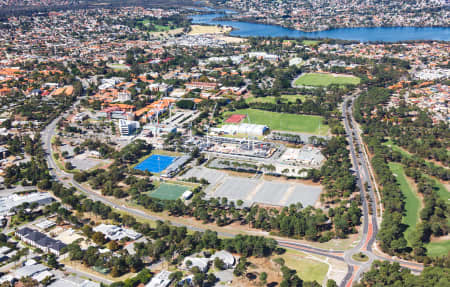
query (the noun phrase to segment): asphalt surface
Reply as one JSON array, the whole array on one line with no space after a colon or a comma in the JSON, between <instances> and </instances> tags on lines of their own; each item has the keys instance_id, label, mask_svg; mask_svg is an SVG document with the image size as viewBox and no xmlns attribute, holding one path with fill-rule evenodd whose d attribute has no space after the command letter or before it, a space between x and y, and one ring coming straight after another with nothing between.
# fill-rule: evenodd
<instances>
[{"instance_id":1,"label":"asphalt surface","mask_svg":"<svg viewBox=\"0 0 450 287\"><path fill-rule=\"evenodd\" d=\"M324 256L338 260L348 265L347 273L340 285L346 287L351 285L359 280L364 272L370 269L371 263L375 260L386 260L394 262L398 262L404 267L419 272L422 270L423 266L417 263L399 260L388 257L383 257L373 253L373 248L378 230L376 204L376 195L373 187L375 186L370 176L368 158L363 148L361 139L358 132L352 113L352 108L353 102L359 92L359 89L355 94L346 98L342 107L342 113L344 117L344 124L346 133L350 148L350 152L357 180L357 185L361 192L361 198L363 210L363 235L360 241L354 248L344 251L336 251L318 248L288 240L277 240L279 246L308 253ZM66 112L49 124L42 132L43 145L47 155L47 161L51 175L67 187L74 187L93 200L99 201L114 208L138 217L153 221L158 220L166 220L160 217L148 214L140 210L117 204L109 199L82 186L73 179L73 175L65 172L59 169L52 156L51 138L55 135L57 121L66 116L70 112ZM358 262L352 259L352 255L361 252L365 254L370 258L366 263ZM187 225L172 221L173 226L184 226L190 230L197 231L204 231L205 229ZM224 232L218 232L218 236L229 237L233 237L236 235ZM367 193L373 203L375 203L371 205L372 211L370 215L369 211L369 206L366 197ZM364 190L364 183L368 182L369 186L368 190ZM78 101L73 105L75 106L80 102ZM349 101L352 105L347 105Z\"/></svg>"},{"instance_id":2,"label":"asphalt surface","mask_svg":"<svg viewBox=\"0 0 450 287\"><path fill-rule=\"evenodd\" d=\"M366 153L358 126L353 116L353 105L354 101L358 96L361 90L357 90L353 95L347 97L344 101L342 107L342 114L344 118L344 125L346 133L346 137L349 144L350 154L357 179L357 185L361 193L361 197L363 216L363 236L359 243L353 248L346 251L344 255L345 262L353 267L346 275L340 286L350 286L359 280L364 272L369 270L374 260L386 260L400 263L403 267L411 269L412 271L419 272L423 269L422 265L414 262L410 262L377 255L373 251L378 231L378 221L381 221L382 206L378 200L379 207L380 219L377 218L377 197L380 198L376 183L371 176L372 173L368 155ZM361 252L370 258L367 262L359 262L352 259L353 255ZM367 200L367 197L370 198L371 205ZM364 183L368 183L367 189Z\"/></svg>"}]
</instances>

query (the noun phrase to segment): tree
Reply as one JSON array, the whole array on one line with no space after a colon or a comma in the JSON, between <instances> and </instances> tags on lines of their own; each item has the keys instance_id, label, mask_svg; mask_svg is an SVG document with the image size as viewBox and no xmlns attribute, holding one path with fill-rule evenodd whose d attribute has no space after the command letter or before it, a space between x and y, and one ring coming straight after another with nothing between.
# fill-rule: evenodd
<instances>
[{"instance_id":1,"label":"tree","mask_svg":"<svg viewBox=\"0 0 450 287\"><path fill-rule=\"evenodd\" d=\"M332 279L328 279L326 287L338 287L337 283L333 280Z\"/></svg>"},{"instance_id":2,"label":"tree","mask_svg":"<svg viewBox=\"0 0 450 287\"><path fill-rule=\"evenodd\" d=\"M51 267L57 269L59 265L57 259L56 260L56 255L52 253L51 253L47 255L47 264Z\"/></svg>"},{"instance_id":3,"label":"tree","mask_svg":"<svg viewBox=\"0 0 450 287\"><path fill-rule=\"evenodd\" d=\"M70 163L72 162L67 161L65 164L65 169L70 170L72 170L74 168L72 164Z\"/></svg>"},{"instance_id":4,"label":"tree","mask_svg":"<svg viewBox=\"0 0 450 287\"><path fill-rule=\"evenodd\" d=\"M215 273L210 273L207 275L207 279L206 279L209 286L214 286L215 282L217 281L217 277L213 274Z\"/></svg>"},{"instance_id":5,"label":"tree","mask_svg":"<svg viewBox=\"0 0 450 287\"><path fill-rule=\"evenodd\" d=\"M118 241L113 240L109 242L108 241L107 247L109 250L114 251L118 250L120 247L120 245L116 242Z\"/></svg>"},{"instance_id":6,"label":"tree","mask_svg":"<svg viewBox=\"0 0 450 287\"><path fill-rule=\"evenodd\" d=\"M196 147L192 150L191 155L191 157L194 158L198 158L200 155L200 149L197 147Z\"/></svg>"},{"instance_id":7,"label":"tree","mask_svg":"<svg viewBox=\"0 0 450 287\"><path fill-rule=\"evenodd\" d=\"M78 146L76 146L73 151L74 151L75 154L80 154L81 152L81 148Z\"/></svg>"},{"instance_id":8,"label":"tree","mask_svg":"<svg viewBox=\"0 0 450 287\"><path fill-rule=\"evenodd\" d=\"M25 278L21 278L20 281L22 284L22 286L27 287L32 287L39 286L39 282L37 280L33 279L30 277L23 277Z\"/></svg>"},{"instance_id":9,"label":"tree","mask_svg":"<svg viewBox=\"0 0 450 287\"><path fill-rule=\"evenodd\" d=\"M181 101L177 101L176 106L181 109L187 109L192 110L194 108L195 104L193 101L189 100L179 100Z\"/></svg>"},{"instance_id":10,"label":"tree","mask_svg":"<svg viewBox=\"0 0 450 287\"><path fill-rule=\"evenodd\" d=\"M203 284L206 278L205 279L206 275L205 274L201 272L198 272L194 274L194 278L193 279L194 283L198 286L203 286Z\"/></svg>"},{"instance_id":11,"label":"tree","mask_svg":"<svg viewBox=\"0 0 450 287\"><path fill-rule=\"evenodd\" d=\"M260 280L262 285L265 285L267 282L267 277L268 277L266 272L262 272L259 277L259 281Z\"/></svg>"},{"instance_id":12,"label":"tree","mask_svg":"<svg viewBox=\"0 0 450 287\"><path fill-rule=\"evenodd\" d=\"M176 283L180 282L181 278L182 280L183 274L181 271L177 271L172 273L168 277Z\"/></svg>"},{"instance_id":13,"label":"tree","mask_svg":"<svg viewBox=\"0 0 450 287\"><path fill-rule=\"evenodd\" d=\"M62 144L62 142L60 138L59 137L55 137L53 142L55 146L61 146Z\"/></svg>"},{"instance_id":14,"label":"tree","mask_svg":"<svg viewBox=\"0 0 450 287\"><path fill-rule=\"evenodd\" d=\"M216 257L214 260L214 264L215 268L219 269L220 270L225 270L226 268L225 263L220 258Z\"/></svg>"},{"instance_id":15,"label":"tree","mask_svg":"<svg viewBox=\"0 0 450 287\"><path fill-rule=\"evenodd\" d=\"M51 183L49 179L43 179L38 182L37 187L40 189L47 190L51 188Z\"/></svg>"},{"instance_id":16,"label":"tree","mask_svg":"<svg viewBox=\"0 0 450 287\"><path fill-rule=\"evenodd\" d=\"M246 258L242 257L242 259L241 257L238 264L237 264L233 273L236 276L242 276L246 274L247 268L247 262Z\"/></svg>"},{"instance_id":17,"label":"tree","mask_svg":"<svg viewBox=\"0 0 450 287\"><path fill-rule=\"evenodd\" d=\"M104 234L100 232L96 232L92 235L92 239L96 244L100 245L103 245L106 241Z\"/></svg>"}]
</instances>

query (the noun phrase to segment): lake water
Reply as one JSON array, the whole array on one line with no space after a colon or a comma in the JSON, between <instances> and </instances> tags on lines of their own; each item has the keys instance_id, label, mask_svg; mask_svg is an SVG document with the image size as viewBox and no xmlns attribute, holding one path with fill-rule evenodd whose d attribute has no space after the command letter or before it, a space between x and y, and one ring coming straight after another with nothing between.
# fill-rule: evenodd
<instances>
[{"instance_id":1,"label":"lake water","mask_svg":"<svg viewBox=\"0 0 450 287\"><path fill-rule=\"evenodd\" d=\"M274 37L287 37L298 38L302 37L315 38L330 38L346 40L354 40L363 42L372 41L394 42L412 40L439 40L450 41L450 28L438 27L422 27L418 28L412 27L387 27L365 28L342 28L316 32L304 32L290 29L275 25L262 24L233 21L218 21L213 18L222 17L226 14L214 13L213 14L195 15L192 17L193 23L200 24L226 25L236 28L229 34L233 36L249 37L253 36Z\"/></svg>"}]
</instances>

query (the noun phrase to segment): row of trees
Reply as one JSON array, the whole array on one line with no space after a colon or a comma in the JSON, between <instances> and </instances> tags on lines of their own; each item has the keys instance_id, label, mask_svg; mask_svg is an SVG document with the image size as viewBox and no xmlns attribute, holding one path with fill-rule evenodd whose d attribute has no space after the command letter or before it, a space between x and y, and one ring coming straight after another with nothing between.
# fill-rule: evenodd
<instances>
[{"instance_id":1,"label":"row of trees","mask_svg":"<svg viewBox=\"0 0 450 287\"><path fill-rule=\"evenodd\" d=\"M360 224L361 211L356 201L352 202L349 206L342 205L339 207L329 209L328 217L322 210L311 207L304 208L299 204L286 207L281 210L273 208L269 210L256 205L250 208L241 208L242 201L238 201L236 206L234 201L228 202L227 198L212 198L205 200L203 192L197 192L190 203L186 204L182 200L170 201L164 201L153 198L145 194L141 194L133 198L139 204L155 212L160 212L166 209L171 216L190 216L205 223L215 223L220 226L228 225L238 221L242 225L249 225L250 227L272 232L278 235L295 238L305 238L309 240L325 242L337 236L341 238L346 237L347 234L356 232L355 227Z\"/></svg>"},{"instance_id":2,"label":"row of trees","mask_svg":"<svg viewBox=\"0 0 450 287\"><path fill-rule=\"evenodd\" d=\"M448 286L450 283L450 271L448 259L444 266L440 267L426 267L420 275L413 275L410 270L406 268L402 268L398 263L391 263L387 261L375 261L372 266L371 270L365 273L364 274L360 282L355 285L356 287L373 286L407 286L411 287L432 286Z\"/></svg>"}]
</instances>

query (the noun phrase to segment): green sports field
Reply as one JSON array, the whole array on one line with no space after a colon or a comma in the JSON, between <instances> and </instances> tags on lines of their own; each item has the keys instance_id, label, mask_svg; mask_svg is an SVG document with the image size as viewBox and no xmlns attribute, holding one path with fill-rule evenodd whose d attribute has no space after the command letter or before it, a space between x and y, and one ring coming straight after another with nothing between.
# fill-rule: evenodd
<instances>
[{"instance_id":1,"label":"green sports field","mask_svg":"<svg viewBox=\"0 0 450 287\"><path fill-rule=\"evenodd\" d=\"M414 232L417 224L419 220L419 213L421 206L420 200L416 194L413 187L408 182L402 165L399 163L390 162L389 166L391 170L396 177L396 180L399 184L400 188L402 192L405 197L406 204L405 205L406 213L402 220L404 224L409 225L405 232L405 238L409 241L410 234Z\"/></svg>"},{"instance_id":2,"label":"green sports field","mask_svg":"<svg viewBox=\"0 0 450 287\"><path fill-rule=\"evenodd\" d=\"M189 190L189 187L181 185L162 183L161 183L157 189L149 193L149 196L155 198L163 200L175 200L181 197L182 194L187 190Z\"/></svg>"},{"instance_id":3,"label":"green sports field","mask_svg":"<svg viewBox=\"0 0 450 287\"><path fill-rule=\"evenodd\" d=\"M343 75L342 76L330 74L316 73L306 73L297 78L294 83L297 86L309 86L324 87L328 86L332 84L341 85L356 85L360 83L360 79L358 77Z\"/></svg>"},{"instance_id":4,"label":"green sports field","mask_svg":"<svg viewBox=\"0 0 450 287\"><path fill-rule=\"evenodd\" d=\"M328 125L322 124L323 118L319 116L279 113L253 109L243 109L241 110L237 110L233 112L226 112L223 119L227 119L231 114L239 114L248 115L252 124L260 124L267 125L272 130L296 132L323 135L327 134L329 129ZM242 121L248 124L248 120L247 118Z\"/></svg>"},{"instance_id":5,"label":"green sports field","mask_svg":"<svg viewBox=\"0 0 450 287\"><path fill-rule=\"evenodd\" d=\"M279 97L270 96L264 97L250 97L246 99L247 104L254 103L270 103L275 104L277 100L279 100L283 103L285 103L290 102L295 103L297 99L299 99L303 102L306 98L306 96L304 95L282 95Z\"/></svg>"},{"instance_id":6,"label":"green sports field","mask_svg":"<svg viewBox=\"0 0 450 287\"><path fill-rule=\"evenodd\" d=\"M319 44L320 42L321 41L313 40L303 40L302 43L304 45L311 46L315 46Z\"/></svg>"}]
</instances>

